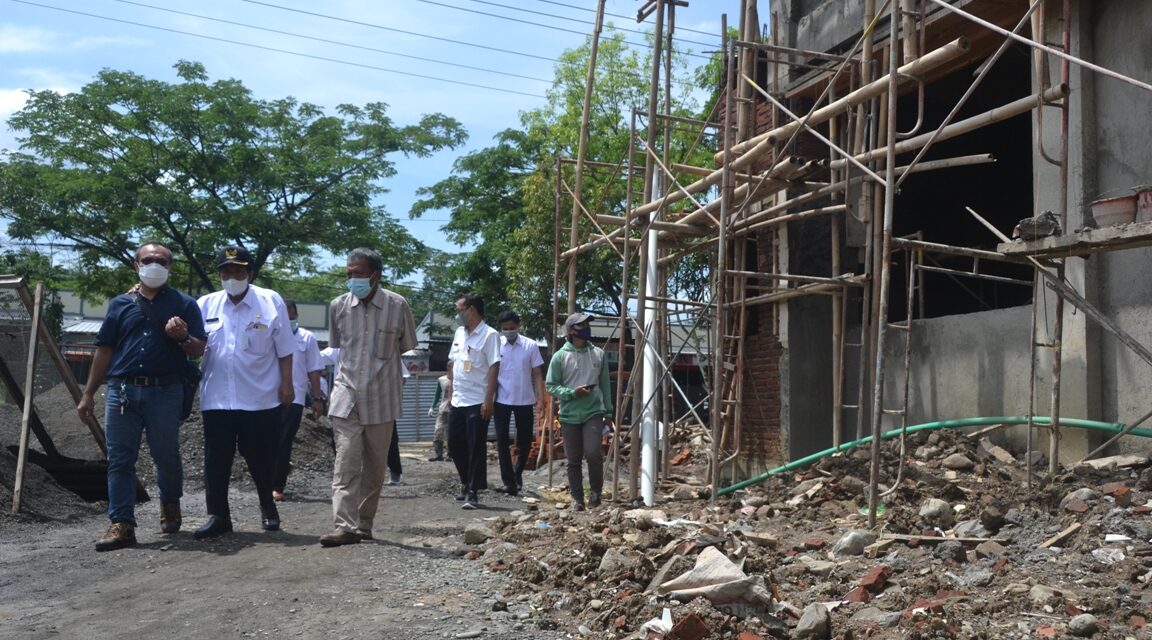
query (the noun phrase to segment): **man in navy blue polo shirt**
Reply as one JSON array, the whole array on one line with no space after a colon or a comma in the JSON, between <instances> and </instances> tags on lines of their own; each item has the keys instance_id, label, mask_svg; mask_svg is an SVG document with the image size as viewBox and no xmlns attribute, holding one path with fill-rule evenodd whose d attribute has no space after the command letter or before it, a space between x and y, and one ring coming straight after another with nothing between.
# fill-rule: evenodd
<instances>
[{"instance_id":1,"label":"man in navy blue polo shirt","mask_svg":"<svg viewBox=\"0 0 1152 640\"><path fill-rule=\"evenodd\" d=\"M183 474L179 446L179 429L184 389L182 376L187 358L203 355L206 336L202 316L194 299L166 285L172 262L172 253L162 245L148 242L137 249L133 265L140 282L128 293L113 297L95 342L97 348L77 411L82 421L93 415L95 393L107 378L108 386L105 402L105 434L107 445L108 514L112 524L96 545L98 552L117 549L136 544L134 507L136 490L136 466L142 435L146 435L154 463L161 502L161 532L174 533L180 529Z\"/></svg>"}]
</instances>

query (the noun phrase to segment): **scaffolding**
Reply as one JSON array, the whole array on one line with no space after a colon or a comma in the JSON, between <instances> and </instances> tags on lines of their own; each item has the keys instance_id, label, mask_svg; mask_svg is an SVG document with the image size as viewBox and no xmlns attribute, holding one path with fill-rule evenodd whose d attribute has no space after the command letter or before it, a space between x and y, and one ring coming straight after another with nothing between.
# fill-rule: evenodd
<instances>
[{"instance_id":1,"label":"scaffolding","mask_svg":"<svg viewBox=\"0 0 1152 640\"><path fill-rule=\"evenodd\" d=\"M1073 65L1152 92L1148 84L1071 55L1072 0L997 2L984 18L947 0L865 0L860 33L847 52L804 51L783 45L774 14L767 43L761 40L755 2L743 2L737 39L728 39L727 16L722 17L724 76L715 113L702 123L672 116L661 58L668 69L678 0L648 0L639 16L654 15L652 77L642 140L637 132L641 114L632 110L629 154L616 165L585 160L586 116L571 186L557 163L556 317L565 273L568 293L573 291L578 256L609 246L620 257L623 313L618 319L618 425L625 406L632 407L630 497L652 505L652 488L667 471L669 437L658 438L657 424L672 426L670 371L674 356L667 341L669 318L687 309L708 348L711 367L707 432L711 435L710 480L715 496L730 465L742 456L747 356L745 346L754 312L771 333L778 330L790 299L825 295L831 302L832 441L839 446L851 416L857 439L880 431L886 417L907 428L911 340L914 316L923 316L923 273L1030 287L1033 300L1028 438L1029 455L1034 430L1048 430L1050 473L1059 462L1061 372L1064 302L1069 302L1151 365L1152 353L1079 294L1064 275L1066 258L1152 243L1152 224L1014 243L972 208L967 210L1002 242L995 251L894 236L895 195L910 175L996 162L990 153L924 160L932 145L1029 113L1036 123L1034 155L1059 169L1059 222L1068 230L1069 105L1070 71ZM960 120L956 117L996 62L1016 43L1031 51L1032 93ZM972 55L976 36L987 55L967 89L937 126L925 124L925 86ZM789 222L828 218L829 273L822 275L793 273L787 257ZM598 215L596 204L583 201L581 176L587 166L618 172L628 181L625 216ZM712 281L707 301L674 300L667 293L668 274L684 256L705 252ZM710 130L719 144L711 166L699 167L669 156L668 131L674 125ZM894 332L905 332L903 378L896 398L885 398L888 342ZM1034 421L1038 350L1050 350L1050 421ZM1046 340L1038 338L1039 293L1055 291L1055 324ZM909 132L897 130L898 99L903 90L917 95L916 123ZM890 322L893 270L903 265L905 320ZM1042 138L1045 108L1059 109L1058 152L1050 156ZM880 438L871 438L870 525L875 519ZM985 272L988 262L1023 265L1034 273L1030 280ZM859 236L860 273L852 272L843 257L847 232ZM964 35L945 41L935 25L945 17L965 25ZM855 350L856 398L847 398L848 350ZM942 266L933 255L972 261L970 270ZM594 98L595 35L584 107ZM567 248L561 247L564 202L571 201ZM1045 34L1057 20L1061 38L1055 47L1044 43ZM860 340L848 343L849 314L858 319ZM802 97L811 102L805 113L794 113L787 103ZM625 372L629 336L634 330L633 368ZM912 162L898 167L897 155L916 153ZM756 242L758 264L749 268L751 242ZM799 81L785 81L792 69L802 70ZM567 295L569 313L575 310L575 295ZM1050 81L1049 64L1059 68L1055 81ZM1058 4L1061 11L1054 18L1045 12Z\"/></svg>"}]
</instances>

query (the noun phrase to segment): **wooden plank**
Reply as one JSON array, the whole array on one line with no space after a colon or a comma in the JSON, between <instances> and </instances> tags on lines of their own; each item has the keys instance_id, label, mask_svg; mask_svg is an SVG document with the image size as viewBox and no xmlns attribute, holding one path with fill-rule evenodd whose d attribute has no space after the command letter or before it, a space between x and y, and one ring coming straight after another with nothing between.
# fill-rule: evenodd
<instances>
[{"instance_id":1,"label":"wooden plank","mask_svg":"<svg viewBox=\"0 0 1152 640\"><path fill-rule=\"evenodd\" d=\"M1096 229L1087 229L1065 235L1048 237L1030 241L1007 242L997 245L997 252L1010 256L1057 257L1084 256L1101 251L1110 251L1148 246L1152 246L1152 222L1136 222L1128 224L1111 226Z\"/></svg>"},{"instance_id":2,"label":"wooden plank","mask_svg":"<svg viewBox=\"0 0 1152 640\"><path fill-rule=\"evenodd\" d=\"M30 333L29 348L27 358L25 394L15 477L11 510L13 514L18 514L20 510L25 466L27 461L28 439L30 428L30 419L34 394L35 372L35 366L39 343L37 332L33 329ZM34 328L41 323L41 309L44 289L42 281L36 285L34 304L32 311L32 322Z\"/></svg>"},{"instance_id":3,"label":"wooden plank","mask_svg":"<svg viewBox=\"0 0 1152 640\"><path fill-rule=\"evenodd\" d=\"M992 541L1000 543L1005 543L1010 542L1008 539L999 537L962 537L940 536L923 536L902 534L886 533L881 536L880 540L887 540L910 541L915 540L922 544L934 544L952 541L957 541L963 543L977 544L987 541Z\"/></svg>"},{"instance_id":4,"label":"wooden plank","mask_svg":"<svg viewBox=\"0 0 1152 640\"><path fill-rule=\"evenodd\" d=\"M1063 541L1081 528L1081 523L1075 523L1039 545L1039 548L1048 548L1057 544Z\"/></svg>"}]
</instances>

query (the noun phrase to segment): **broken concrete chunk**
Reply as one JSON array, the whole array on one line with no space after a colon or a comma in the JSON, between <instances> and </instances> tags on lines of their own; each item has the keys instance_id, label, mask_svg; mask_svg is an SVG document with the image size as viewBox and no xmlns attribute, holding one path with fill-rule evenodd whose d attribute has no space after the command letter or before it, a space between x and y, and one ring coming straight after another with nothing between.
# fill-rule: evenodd
<instances>
[{"instance_id":1,"label":"broken concrete chunk","mask_svg":"<svg viewBox=\"0 0 1152 640\"><path fill-rule=\"evenodd\" d=\"M465 526L464 533L464 543L471 545L476 545L481 544L495 535L492 531L483 521L474 521Z\"/></svg>"},{"instance_id":2,"label":"broken concrete chunk","mask_svg":"<svg viewBox=\"0 0 1152 640\"><path fill-rule=\"evenodd\" d=\"M941 463L945 468L953 470L971 470L975 465L973 461L963 454L959 453L953 453L945 458Z\"/></svg>"},{"instance_id":3,"label":"broken concrete chunk","mask_svg":"<svg viewBox=\"0 0 1152 640\"><path fill-rule=\"evenodd\" d=\"M882 628L888 628L896 626L900 621L902 617L902 613L885 611L876 607L865 607L856 612L851 616L850 620L854 623L865 625L875 625Z\"/></svg>"},{"instance_id":4,"label":"broken concrete chunk","mask_svg":"<svg viewBox=\"0 0 1152 640\"><path fill-rule=\"evenodd\" d=\"M693 562L681 555L677 554L668 559L658 570L647 586L646 592L651 592L657 589L661 585L668 581L672 577L680 575L690 570L693 566Z\"/></svg>"},{"instance_id":5,"label":"broken concrete chunk","mask_svg":"<svg viewBox=\"0 0 1152 640\"><path fill-rule=\"evenodd\" d=\"M951 560L958 563L964 563L967 559L967 555L962 543L954 540L948 540L937 545L933 551L933 556L942 560Z\"/></svg>"},{"instance_id":6,"label":"broken concrete chunk","mask_svg":"<svg viewBox=\"0 0 1152 640\"><path fill-rule=\"evenodd\" d=\"M990 532L995 533L999 531L1006 523L1006 515L999 507L993 506L986 506L981 510L979 518L982 526Z\"/></svg>"},{"instance_id":7,"label":"broken concrete chunk","mask_svg":"<svg viewBox=\"0 0 1152 640\"><path fill-rule=\"evenodd\" d=\"M825 605L818 603L814 603L805 608L797 625L794 632L794 637L802 639L806 638L823 639L831 639L831 614Z\"/></svg>"},{"instance_id":8,"label":"broken concrete chunk","mask_svg":"<svg viewBox=\"0 0 1152 640\"><path fill-rule=\"evenodd\" d=\"M821 578L827 578L836 567L836 563L812 558L807 556L800 557L800 562L805 566L808 572Z\"/></svg>"},{"instance_id":9,"label":"broken concrete chunk","mask_svg":"<svg viewBox=\"0 0 1152 640\"><path fill-rule=\"evenodd\" d=\"M953 530L953 535L962 538L981 538L990 536L990 532L983 527L979 520L966 520L956 524Z\"/></svg>"},{"instance_id":10,"label":"broken concrete chunk","mask_svg":"<svg viewBox=\"0 0 1152 640\"><path fill-rule=\"evenodd\" d=\"M955 520L955 512L952 506L946 501L936 498L931 498L923 503L919 512L919 516L931 525L943 528L950 528Z\"/></svg>"},{"instance_id":11,"label":"broken concrete chunk","mask_svg":"<svg viewBox=\"0 0 1152 640\"><path fill-rule=\"evenodd\" d=\"M925 445L916 448L914 455L916 459L924 461L930 460L936 458L940 452L939 447Z\"/></svg>"},{"instance_id":12,"label":"broken concrete chunk","mask_svg":"<svg viewBox=\"0 0 1152 640\"><path fill-rule=\"evenodd\" d=\"M1029 597L1032 602L1038 605L1044 605L1054 600L1062 600L1067 596L1064 591L1044 585L1036 584L1029 589Z\"/></svg>"},{"instance_id":13,"label":"broken concrete chunk","mask_svg":"<svg viewBox=\"0 0 1152 640\"><path fill-rule=\"evenodd\" d=\"M1079 637L1089 637L1097 633L1099 629L1097 618L1091 614L1085 613L1073 617L1068 623L1068 631L1073 635Z\"/></svg>"},{"instance_id":14,"label":"broken concrete chunk","mask_svg":"<svg viewBox=\"0 0 1152 640\"><path fill-rule=\"evenodd\" d=\"M977 452L981 455L987 458L994 459L1004 464L1014 465L1016 461L1013 455L1003 448L994 444L987 438L983 438L978 442Z\"/></svg>"},{"instance_id":15,"label":"broken concrete chunk","mask_svg":"<svg viewBox=\"0 0 1152 640\"><path fill-rule=\"evenodd\" d=\"M975 548L976 553L978 558L994 557L1001 557L1007 554L1007 550L1003 545L991 540L979 543Z\"/></svg>"},{"instance_id":16,"label":"broken concrete chunk","mask_svg":"<svg viewBox=\"0 0 1152 640\"><path fill-rule=\"evenodd\" d=\"M866 547L876 541L876 535L869 531L856 530L848 532L841 537L833 547L831 551L833 556L849 556L862 555Z\"/></svg>"},{"instance_id":17,"label":"broken concrete chunk","mask_svg":"<svg viewBox=\"0 0 1152 640\"><path fill-rule=\"evenodd\" d=\"M1068 510L1077 510L1075 509L1068 509L1070 505L1077 501L1084 503L1089 503L1098 499L1099 495L1096 491L1090 488L1085 487L1074 490L1063 497L1060 503L1060 508ZM1082 510L1077 511L1082 513Z\"/></svg>"},{"instance_id":18,"label":"broken concrete chunk","mask_svg":"<svg viewBox=\"0 0 1152 640\"><path fill-rule=\"evenodd\" d=\"M1086 465L1098 470L1102 469L1131 467L1148 465L1150 460L1148 456L1133 454L1124 454L1120 455L1084 461L1082 464Z\"/></svg>"},{"instance_id":19,"label":"broken concrete chunk","mask_svg":"<svg viewBox=\"0 0 1152 640\"><path fill-rule=\"evenodd\" d=\"M635 568L639 566L640 562L638 558L629 556L615 548L609 548L604 554L601 560L598 570L602 576L609 576L618 574Z\"/></svg>"}]
</instances>

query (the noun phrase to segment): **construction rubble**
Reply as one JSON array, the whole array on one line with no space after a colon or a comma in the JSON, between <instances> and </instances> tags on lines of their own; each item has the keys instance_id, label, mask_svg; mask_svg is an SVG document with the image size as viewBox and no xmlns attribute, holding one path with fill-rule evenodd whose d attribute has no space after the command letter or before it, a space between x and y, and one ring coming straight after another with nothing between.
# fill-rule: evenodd
<instances>
[{"instance_id":1,"label":"construction rubble","mask_svg":"<svg viewBox=\"0 0 1152 640\"><path fill-rule=\"evenodd\" d=\"M1047 461L1034 454L1031 479L1022 458L992 443L987 433L970 436L952 430L910 434L902 445L898 440L884 442L876 529L867 529L868 449L828 456L798 472L772 476L765 482L712 502L688 461L671 474L685 481L650 508L606 502L601 509L576 514L562 509L562 494L525 499L523 508L503 516L478 520L466 529L460 554L512 579L495 609L514 603L532 605L547 628L571 630L574 637L671 640L787 638L1147 638L1152 557L1152 474L1147 457L1129 456L1093 461L1053 478L1044 477Z\"/></svg>"}]
</instances>

